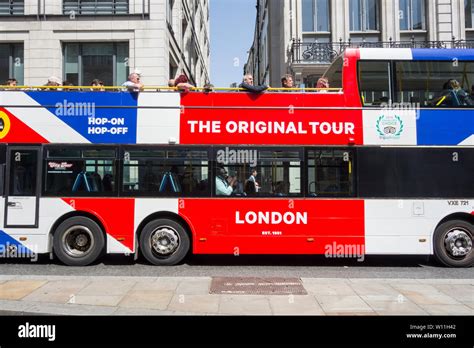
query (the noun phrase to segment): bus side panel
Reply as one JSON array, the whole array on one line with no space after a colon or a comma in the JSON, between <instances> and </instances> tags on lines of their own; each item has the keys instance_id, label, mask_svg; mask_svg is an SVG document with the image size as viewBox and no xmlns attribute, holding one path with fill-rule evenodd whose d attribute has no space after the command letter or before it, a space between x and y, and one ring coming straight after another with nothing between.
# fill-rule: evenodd
<instances>
[{"instance_id":1,"label":"bus side panel","mask_svg":"<svg viewBox=\"0 0 474 348\"><path fill-rule=\"evenodd\" d=\"M360 200L311 200L241 199L218 199L212 200L184 199L184 205L179 207L180 215L191 221L195 230L195 235L193 249L196 254L335 254L345 250L347 246L352 246L351 250L358 250L357 254L363 254L365 245L364 230L364 202Z\"/></svg>"},{"instance_id":2,"label":"bus side panel","mask_svg":"<svg viewBox=\"0 0 474 348\"><path fill-rule=\"evenodd\" d=\"M9 244L14 243L22 246L36 253L48 253L52 251L52 241L50 233L53 225L57 222L60 217L74 210L59 198L41 198L40 201L38 228L9 228L4 230L5 234L5 239ZM4 203L2 199L2 208Z\"/></svg>"},{"instance_id":3,"label":"bus side panel","mask_svg":"<svg viewBox=\"0 0 474 348\"><path fill-rule=\"evenodd\" d=\"M366 247L367 254L433 255L433 234L437 226L443 218L455 213L464 213L471 214L474 209L474 200L459 200L455 199L443 200L375 200L365 201Z\"/></svg>"}]
</instances>

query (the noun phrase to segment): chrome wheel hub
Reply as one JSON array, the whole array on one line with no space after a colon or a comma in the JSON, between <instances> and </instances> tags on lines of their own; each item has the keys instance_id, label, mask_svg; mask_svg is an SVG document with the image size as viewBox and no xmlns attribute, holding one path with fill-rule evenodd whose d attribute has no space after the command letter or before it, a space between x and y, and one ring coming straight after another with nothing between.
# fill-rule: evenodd
<instances>
[{"instance_id":1,"label":"chrome wheel hub","mask_svg":"<svg viewBox=\"0 0 474 348\"><path fill-rule=\"evenodd\" d=\"M447 233L445 239L445 247L449 254L455 257L463 257L470 253L472 249L472 238L468 232L461 228L454 228Z\"/></svg>"},{"instance_id":2,"label":"chrome wheel hub","mask_svg":"<svg viewBox=\"0 0 474 348\"><path fill-rule=\"evenodd\" d=\"M81 257L90 252L94 246L95 242L94 237L90 229L84 226L72 226L65 232L63 236L62 241L65 251L69 256L76 257Z\"/></svg>"},{"instance_id":3,"label":"chrome wheel hub","mask_svg":"<svg viewBox=\"0 0 474 348\"><path fill-rule=\"evenodd\" d=\"M179 245L179 236L176 230L168 226L164 226L159 228L152 233L151 238L151 244L153 251L162 256L166 256L171 254L175 252Z\"/></svg>"}]
</instances>

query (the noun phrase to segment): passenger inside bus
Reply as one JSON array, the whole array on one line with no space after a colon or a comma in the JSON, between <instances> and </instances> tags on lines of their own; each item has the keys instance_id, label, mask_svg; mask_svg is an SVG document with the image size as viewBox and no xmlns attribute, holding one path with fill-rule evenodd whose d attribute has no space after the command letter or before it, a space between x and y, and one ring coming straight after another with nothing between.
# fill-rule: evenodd
<instances>
[{"instance_id":1,"label":"passenger inside bus","mask_svg":"<svg viewBox=\"0 0 474 348\"><path fill-rule=\"evenodd\" d=\"M237 182L237 178L235 177L229 177L227 172L225 168L223 167L219 167L218 169L217 167L216 184L216 195L219 196L231 196L234 190L234 188Z\"/></svg>"},{"instance_id":2,"label":"passenger inside bus","mask_svg":"<svg viewBox=\"0 0 474 348\"><path fill-rule=\"evenodd\" d=\"M443 90L438 97L431 101L431 106L446 106L451 107L466 106L470 106L474 105L473 101L469 94L461 88L460 83L454 79L449 79L443 86Z\"/></svg>"}]
</instances>

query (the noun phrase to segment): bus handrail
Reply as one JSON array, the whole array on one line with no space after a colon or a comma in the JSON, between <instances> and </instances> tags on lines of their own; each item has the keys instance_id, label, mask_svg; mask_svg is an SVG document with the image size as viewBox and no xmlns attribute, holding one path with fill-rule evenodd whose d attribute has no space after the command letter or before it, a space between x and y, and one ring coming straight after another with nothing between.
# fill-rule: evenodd
<instances>
[{"instance_id":1,"label":"bus handrail","mask_svg":"<svg viewBox=\"0 0 474 348\"><path fill-rule=\"evenodd\" d=\"M23 86L12 86L0 85L0 90L7 91L46 91L50 90L69 91L99 91L103 90L108 91L116 91L120 92L125 91L125 92L130 91L127 87L121 86L106 86L102 87L90 86L34 86L36 85L30 86L25 85ZM339 88L268 88L267 91L274 92L330 92L342 93L343 87ZM239 92L244 92L247 90L240 88L214 87L210 88L200 87L191 87L188 91L203 92L228 91ZM147 92L148 91L154 92L161 91L181 92L181 90L175 87L157 86L145 86L141 91Z\"/></svg>"}]
</instances>

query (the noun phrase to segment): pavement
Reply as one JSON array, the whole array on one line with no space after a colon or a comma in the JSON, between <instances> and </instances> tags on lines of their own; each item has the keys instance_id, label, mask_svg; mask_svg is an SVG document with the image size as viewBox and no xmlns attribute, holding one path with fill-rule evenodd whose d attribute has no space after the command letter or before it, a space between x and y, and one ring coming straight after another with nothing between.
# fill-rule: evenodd
<instances>
[{"instance_id":1,"label":"pavement","mask_svg":"<svg viewBox=\"0 0 474 348\"><path fill-rule=\"evenodd\" d=\"M339 315L474 315L474 279L335 278L295 278L303 294L289 293L280 296L270 292L259 294L242 291L225 291L217 292L213 284L217 279L210 277L182 277L84 276L0 275L0 315L14 314L87 315L314 315L318 316ZM243 285L248 278L241 278L234 278Z\"/></svg>"}]
</instances>

